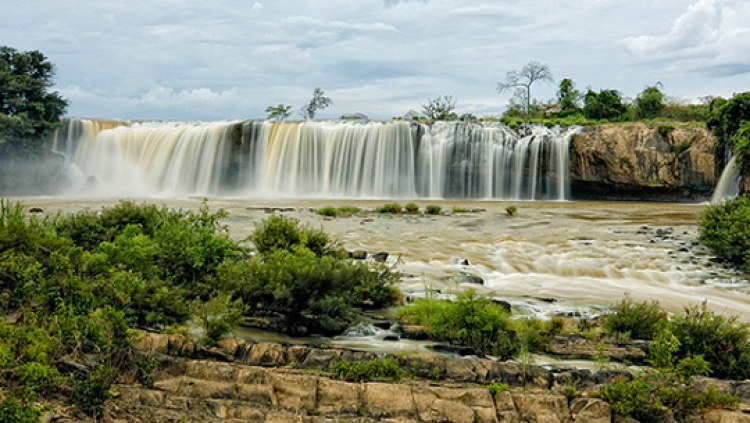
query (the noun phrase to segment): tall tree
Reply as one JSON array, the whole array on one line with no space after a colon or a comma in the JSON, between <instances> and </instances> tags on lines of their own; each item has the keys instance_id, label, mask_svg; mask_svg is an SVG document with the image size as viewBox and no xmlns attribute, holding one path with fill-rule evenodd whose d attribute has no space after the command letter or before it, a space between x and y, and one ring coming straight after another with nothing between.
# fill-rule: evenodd
<instances>
[{"instance_id":1,"label":"tall tree","mask_svg":"<svg viewBox=\"0 0 750 423\"><path fill-rule=\"evenodd\" d=\"M575 85L571 79L565 77L560 83L557 95L558 99L558 104L560 109L559 114L562 116L568 116L580 112L579 101L581 97L581 93L575 89Z\"/></svg>"},{"instance_id":2,"label":"tall tree","mask_svg":"<svg viewBox=\"0 0 750 423\"><path fill-rule=\"evenodd\" d=\"M596 119L619 120L626 111L626 107L619 92L615 90L605 89L597 93L591 90L586 93L584 97L584 116L589 119Z\"/></svg>"},{"instance_id":3,"label":"tall tree","mask_svg":"<svg viewBox=\"0 0 750 423\"><path fill-rule=\"evenodd\" d=\"M60 119L69 103L56 92L50 92L53 82L54 73L53 66L41 52L37 51L20 52L11 47L3 46L0 50L0 148L27 151L39 148L41 140L61 126Z\"/></svg>"},{"instance_id":4,"label":"tall tree","mask_svg":"<svg viewBox=\"0 0 750 423\"><path fill-rule=\"evenodd\" d=\"M433 120L452 120L458 118L454 111L456 103L452 95L442 95L444 96L439 96L433 99L428 99L428 103L421 105L424 114L429 118Z\"/></svg>"},{"instance_id":5,"label":"tall tree","mask_svg":"<svg viewBox=\"0 0 750 423\"><path fill-rule=\"evenodd\" d=\"M530 61L520 70L515 70L509 71L506 75L505 82L497 83L497 91L501 93L510 90L514 90L514 95L525 100L527 118L529 118L531 101L531 88L534 83L538 82L553 82L552 74L548 65L535 61Z\"/></svg>"},{"instance_id":6,"label":"tall tree","mask_svg":"<svg viewBox=\"0 0 750 423\"><path fill-rule=\"evenodd\" d=\"M316 87L312 93L312 97L309 103L301 108L300 113L304 119L314 119L315 115L318 111L328 107L333 103L331 98L326 96L322 89L320 87Z\"/></svg>"},{"instance_id":7,"label":"tall tree","mask_svg":"<svg viewBox=\"0 0 750 423\"><path fill-rule=\"evenodd\" d=\"M661 83L658 83L653 86L646 87L638 96L635 101L636 111L638 118L643 119L652 119L658 117L664 108L664 95L660 88L663 88Z\"/></svg>"}]
</instances>

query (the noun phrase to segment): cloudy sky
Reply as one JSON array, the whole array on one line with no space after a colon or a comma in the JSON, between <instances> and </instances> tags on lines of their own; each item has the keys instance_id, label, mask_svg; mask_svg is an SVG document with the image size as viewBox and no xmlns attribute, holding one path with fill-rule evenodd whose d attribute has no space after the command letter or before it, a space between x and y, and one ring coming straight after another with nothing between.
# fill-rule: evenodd
<instances>
[{"instance_id":1,"label":"cloudy sky","mask_svg":"<svg viewBox=\"0 0 750 423\"><path fill-rule=\"evenodd\" d=\"M56 87L70 102L68 116L134 119L217 120L265 117L265 107L281 103L293 105L295 111L309 100L313 88L321 87L334 101L319 117L332 118L357 111L376 119L400 116L439 95L452 95L457 101L457 111L482 116L502 113L510 97L494 90L509 70L518 69L532 59L549 65L557 84L561 78L572 78L579 89L618 89L625 97L634 97L646 86L661 82L667 95L691 101L706 95L727 96L750 89L750 0L329 0L224 0L210 1L168 0L0 0L0 43L21 50L40 50L56 65ZM545 101L554 97L556 84L534 86L534 97Z\"/></svg>"}]
</instances>

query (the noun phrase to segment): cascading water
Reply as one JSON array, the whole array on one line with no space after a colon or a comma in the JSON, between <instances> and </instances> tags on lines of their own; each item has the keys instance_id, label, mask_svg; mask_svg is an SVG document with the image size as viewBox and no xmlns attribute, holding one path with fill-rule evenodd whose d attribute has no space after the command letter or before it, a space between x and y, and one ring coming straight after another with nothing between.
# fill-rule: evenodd
<instances>
[{"instance_id":1,"label":"cascading water","mask_svg":"<svg viewBox=\"0 0 750 423\"><path fill-rule=\"evenodd\" d=\"M86 189L95 195L236 195L341 198L478 198L482 199L565 200L568 193L568 147L570 139L580 128L550 128L532 125L518 133L499 123L474 124L451 122L438 122L431 125L407 122L349 122L327 121L283 122L257 121L206 123L106 123L72 118L55 137L54 148L69 157L82 178L90 181Z\"/></svg>"},{"instance_id":2,"label":"cascading water","mask_svg":"<svg viewBox=\"0 0 750 423\"><path fill-rule=\"evenodd\" d=\"M732 156L723 171L712 197L712 202L719 202L728 199L736 198L739 195L741 174L739 169L736 165L736 157Z\"/></svg>"}]
</instances>

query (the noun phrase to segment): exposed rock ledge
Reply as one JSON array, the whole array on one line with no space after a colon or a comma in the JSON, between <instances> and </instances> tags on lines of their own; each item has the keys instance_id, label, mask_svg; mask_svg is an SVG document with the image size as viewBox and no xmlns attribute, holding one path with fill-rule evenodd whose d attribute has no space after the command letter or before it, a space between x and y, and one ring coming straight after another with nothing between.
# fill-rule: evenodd
<instances>
[{"instance_id":1,"label":"exposed rock ledge","mask_svg":"<svg viewBox=\"0 0 750 423\"><path fill-rule=\"evenodd\" d=\"M552 371L533 366L478 359L447 358L433 355L409 355L396 357L403 366L419 376L401 383L366 382L354 383L334 380L313 369L323 369L340 360L364 360L374 358L375 354L341 349L225 340L215 349L201 349L178 335L145 334L138 347L144 352L157 355L160 361L154 389L128 385L119 385L115 398L109 402L105 412L104 421L116 422L217 421L244 422L331 422L338 421L361 422L512 422L609 423L612 419L609 404L595 398L577 398L570 401L555 389L572 384L574 377L584 376L568 370ZM695 418L695 422L750 422L750 417L740 412L714 410ZM590 373L584 384L592 385L611 379L617 373L609 372ZM502 381L517 389L492 394L483 384ZM733 390L750 399L750 387L719 385L720 390Z\"/></svg>"},{"instance_id":2,"label":"exposed rock ledge","mask_svg":"<svg viewBox=\"0 0 750 423\"><path fill-rule=\"evenodd\" d=\"M573 199L586 200L692 201L702 201L710 198L723 167L721 160L716 161L717 141L710 131L703 126L681 123L658 123L654 122L600 125L587 127L571 141L571 194Z\"/></svg>"}]
</instances>

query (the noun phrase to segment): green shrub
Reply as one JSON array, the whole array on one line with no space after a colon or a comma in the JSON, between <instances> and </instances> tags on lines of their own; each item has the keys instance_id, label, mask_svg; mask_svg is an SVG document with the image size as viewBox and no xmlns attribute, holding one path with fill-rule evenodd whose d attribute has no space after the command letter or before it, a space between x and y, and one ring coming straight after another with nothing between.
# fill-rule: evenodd
<instances>
[{"instance_id":1,"label":"green shrub","mask_svg":"<svg viewBox=\"0 0 750 423\"><path fill-rule=\"evenodd\" d=\"M106 401L113 397L109 390L114 379L116 373L113 369L101 366L89 377L77 379L74 381L70 396L71 403L75 405L85 415L97 418L101 415Z\"/></svg>"},{"instance_id":2,"label":"green shrub","mask_svg":"<svg viewBox=\"0 0 750 423\"><path fill-rule=\"evenodd\" d=\"M478 296L471 290L457 294L455 301L442 300L433 298L420 299L412 304L399 308L398 313L400 318L412 323L424 325L429 335L433 338L471 347L488 354L496 355L503 359L511 358L518 352L519 346L517 334L512 328L508 312L501 306L493 303L490 299Z\"/></svg>"},{"instance_id":3,"label":"green shrub","mask_svg":"<svg viewBox=\"0 0 750 423\"><path fill-rule=\"evenodd\" d=\"M407 213L413 214L418 212L419 210L419 206L413 203L408 203L404 208Z\"/></svg>"},{"instance_id":4,"label":"green shrub","mask_svg":"<svg viewBox=\"0 0 750 423\"><path fill-rule=\"evenodd\" d=\"M442 210L442 207L438 205L427 205L425 210L427 214L434 215L440 214Z\"/></svg>"},{"instance_id":5,"label":"green shrub","mask_svg":"<svg viewBox=\"0 0 750 423\"><path fill-rule=\"evenodd\" d=\"M719 393L714 386L698 393L693 384L694 377L708 374L709 364L700 356L691 356L680 359L676 354L681 345L677 337L663 332L650 346L650 355L657 370L650 370L638 374L631 380L620 378L601 387L599 394L601 398L610 403L613 414L632 417L643 423L653 423L667 421L673 417L679 421L684 421L690 415L703 410L714 408L735 408L738 397Z\"/></svg>"},{"instance_id":6,"label":"green shrub","mask_svg":"<svg viewBox=\"0 0 750 423\"><path fill-rule=\"evenodd\" d=\"M205 344L210 345L215 345L218 340L222 337L233 331L238 326L242 316L243 309L241 300L232 301L231 294L225 293L212 298L208 301L195 303L195 314L203 330L204 334L200 341Z\"/></svg>"},{"instance_id":7,"label":"green shrub","mask_svg":"<svg viewBox=\"0 0 750 423\"><path fill-rule=\"evenodd\" d=\"M518 209L517 208L516 206L507 206L505 210L507 215L510 216L512 216L516 214Z\"/></svg>"},{"instance_id":8,"label":"green shrub","mask_svg":"<svg viewBox=\"0 0 750 423\"><path fill-rule=\"evenodd\" d=\"M294 334L309 332L331 334L340 333L353 319L355 310L362 308L379 308L393 305L398 297L398 292L394 285L399 276L383 265L371 267L364 263L331 256L319 257L304 248L296 251L277 250L262 259L237 262L226 266L220 275L220 281L237 295L248 306L251 313L274 313L280 317L283 331Z\"/></svg>"},{"instance_id":9,"label":"green shrub","mask_svg":"<svg viewBox=\"0 0 750 423\"><path fill-rule=\"evenodd\" d=\"M680 346L676 353L677 357L687 357L700 355L710 364L712 376L737 380L743 380L750 377L750 325L738 322L737 316L727 317L711 312L704 303L703 305L687 308L673 319L670 326L671 331L679 340Z\"/></svg>"},{"instance_id":10,"label":"green shrub","mask_svg":"<svg viewBox=\"0 0 750 423\"><path fill-rule=\"evenodd\" d=\"M547 341L542 333L543 324L541 320L531 317L524 317L512 321L512 327L516 332L520 349L529 352L533 352L544 351Z\"/></svg>"},{"instance_id":11,"label":"green shrub","mask_svg":"<svg viewBox=\"0 0 750 423\"><path fill-rule=\"evenodd\" d=\"M487 385L487 389L489 390L490 394L494 396L497 393L510 391L510 387L508 384L504 383L493 383L489 385Z\"/></svg>"},{"instance_id":12,"label":"green shrub","mask_svg":"<svg viewBox=\"0 0 750 423\"><path fill-rule=\"evenodd\" d=\"M136 358L137 372L137 379L144 387L149 388L153 388L155 380L154 377L154 373L158 365L158 360L154 357L149 356L149 357Z\"/></svg>"},{"instance_id":13,"label":"green shrub","mask_svg":"<svg viewBox=\"0 0 750 423\"><path fill-rule=\"evenodd\" d=\"M400 204L396 203L392 203L390 204L386 204L376 209L378 213L389 214L398 214L402 212L402 207Z\"/></svg>"},{"instance_id":14,"label":"green shrub","mask_svg":"<svg viewBox=\"0 0 750 423\"><path fill-rule=\"evenodd\" d=\"M9 423L36 423L41 422L42 412L39 408L18 399L11 395L4 398L2 402L0 402L0 422Z\"/></svg>"},{"instance_id":15,"label":"green shrub","mask_svg":"<svg viewBox=\"0 0 750 423\"><path fill-rule=\"evenodd\" d=\"M564 318L560 316L554 316L549 320L544 322L542 326L542 330L546 331L552 334L558 334L563 333L565 328L566 322Z\"/></svg>"},{"instance_id":16,"label":"green shrub","mask_svg":"<svg viewBox=\"0 0 750 423\"><path fill-rule=\"evenodd\" d=\"M614 313L605 316L602 322L603 327L610 332L620 334L627 334L634 339L643 339L647 340L654 339L655 336L666 327L668 314L659 308L659 303L655 301L649 302L635 302L631 299L626 297L618 303L613 306Z\"/></svg>"},{"instance_id":17,"label":"green shrub","mask_svg":"<svg viewBox=\"0 0 750 423\"><path fill-rule=\"evenodd\" d=\"M345 360L340 361L330 367L330 372L338 379L355 382L378 380L393 380L398 381L404 376L405 372L401 368L397 360L393 358L379 359L373 359L375 360L350 362Z\"/></svg>"},{"instance_id":18,"label":"green shrub","mask_svg":"<svg viewBox=\"0 0 750 423\"><path fill-rule=\"evenodd\" d=\"M355 214L360 212L362 210L358 207L354 206L342 206L337 209L341 213L346 213Z\"/></svg>"},{"instance_id":19,"label":"green shrub","mask_svg":"<svg viewBox=\"0 0 750 423\"><path fill-rule=\"evenodd\" d=\"M326 233L319 229L314 229L306 225L301 225L298 219L282 216L273 216L256 224L255 232L249 237L261 255L269 255L278 250L292 251L299 247L308 249L320 257L325 255L337 253L340 249L339 244L332 241Z\"/></svg>"},{"instance_id":20,"label":"green shrub","mask_svg":"<svg viewBox=\"0 0 750 423\"><path fill-rule=\"evenodd\" d=\"M674 131L675 127L671 125L661 125L657 126L657 132L660 137L664 138L668 138L670 134Z\"/></svg>"},{"instance_id":21,"label":"green shrub","mask_svg":"<svg viewBox=\"0 0 750 423\"><path fill-rule=\"evenodd\" d=\"M711 205L702 213L699 226L699 240L716 255L743 267L746 271L750 269L750 199L740 196L732 200L728 200L722 203Z\"/></svg>"},{"instance_id":22,"label":"green shrub","mask_svg":"<svg viewBox=\"0 0 750 423\"><path fill-rule=\"evenodd\" d=\"M316 213L319 215L331 217L337 217L341 212L342 211L332 206L327 206L322 208L317 209Z\"/></svg>"},{"instance_id":23,"label":"green shrub","mask_svg":"<svg viewBox=\"0 0 750 423\"><path fill-rule=\"evenodd\" d=\"M455 206L454 206L452 210L453 213L465 213L469 212L469 209L463 207Z\"/></svg>"}]
</instances>

